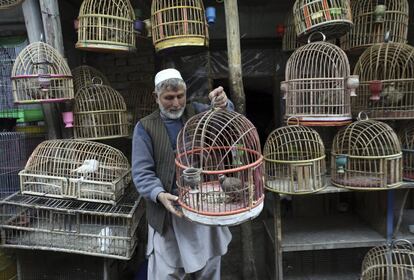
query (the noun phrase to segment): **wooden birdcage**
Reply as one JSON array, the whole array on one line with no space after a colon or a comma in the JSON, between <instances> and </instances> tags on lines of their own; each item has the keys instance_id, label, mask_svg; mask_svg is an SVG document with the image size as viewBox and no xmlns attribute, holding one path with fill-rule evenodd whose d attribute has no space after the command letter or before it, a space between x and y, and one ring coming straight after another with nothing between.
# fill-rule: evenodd
<instances>
[{"instance_id":1,"label":"wooden birdcage","mask_svg":"<svg viewBox=\"0 0 414 280\"><path fill-rule=\"evenodd\" d=\"M351 0L351 8L354 24L350 31L346 35L341 38L341 46L344 50L351 51L357 51L362 48L366 48L374 44L382 43L386 40L397 43L407 43L409 16L409 5L407 0Z\"/></svg>"},{"instance_id":2,"label":"wooden birdcage","mask_svg":"<svg viewBox=\"0 0 414 280\"><path fill-rule=\"evenodd\" d=\"M83 139L92 140L125 137L129 135L129 125L126 104L121 94L109 86L104 85L94 84L80 89L77 93L75 100L74 111L74 137L77 139Z\"/></svg>"},{"instance_id":3,"label":"wooden birdcage","mask_svg":"<svg viewBox=\"0 0 414 280\"><path fill-rule=\"evenodd\" d=\"M407 280L414 279L414 251L413 246L408 240L396 240L389 244L375 247L368 251L364 258L362 265L362 273L361 280Z\"/></svg>"},{"instance_id":4,"label":"wooden birdcage","mask_svg":"<svg viewBox=\"0 0 414 280\"><path fill-rule=\"evenodd\" d=\"M184 0L180 1L170 0L153 0L151 8L151 22L153 43L157 52L171 47L194 46L208 46L208 28L205 16L205 12L202 0Z\"/></svg>"},{"instance_id":5,"label":"wooden birdcage","mask_svg":"<svg viewBox=\"0 0 414 280\"><path fill-rule=\"evenodd\" d=\"M72 70L74 89L76 94L80 88L88 86L93 84L100 83L106 85L110 85L110 84L108 80L104 74L95 68L87 65L82 65L77 67Z\"/></svg>"},{"instance_id":6,"label":"wooden birdcage","mask_svg":"<svg viewBox=\"0 0 414 280\"><path fill-rule=\"evenodd\" d=\"M366 112L370 118L382 120L405 119L414 119L414 47L405 44L395 43L383 43L381 44L376 44L367 49L360 57L355 67L354 74L358 75L360 79L360 85L357 91L357 96L352 99L352 108L354 116L361 111Z\"/></svg>"},{"instance_id":7,"label":"wooden birdcage","mask_svg":"<svg viewBox=\"0 0 414 280\"><path fill-rule=\"evenodd\" d=\"M286 19L285 22L285 33L283 34L282 45L282 50L287 52L292 51L293 51L302 45L297 39L297 34L296 32L294 20L293 13L290 13Z\"/></svg>"},{"instance_id":8,"label":"wooden birdcage","mask_svg":"<svg viewBox=\"0 0 414 280\"><path fill-rule=\"evenodd\" d=\"M212 109L189 119L179 133L177 141L176 171L179 200L184 216L191 220L202 224L213 225L235 225L256 217L262 210L264 197L263 174L263 159L257 130L247 118L240 114L222 109Z\"/></svg>"},{"instance_id":9,"label":"wooden birdcage","mask_svg":"<svg viewBox=\"0 0 414 280\"><path fill-rule=\"evenodd\" d=\"M326 183L325 176L326 172L325 159L325 149L321 138L317 132L313 129L308 127L297 125L289 125L291 126L282 127L275 130L269 135L266 141L263 154L265 163L265 188L271 191L288 194L306 194L316 192L326 187Z\"/></svg>"},{"instance_id":10,"label":"wooden birdcage","mask_svg":"<svg viewBox=\"0 0 414 280\"><path fill-rule=\"evenodd\" d=\"M80 8L78 19L79 20L78 41L76 44L76 48L88 51L105 52L122 52L135 51L136 38L133 26L135 18L134 10L129 0L84 0Z\"/></svg>"},{"instance_id":11,"label":"wooden birdcage","mask_svg":"<svg viewBox=\"0 0 414 280\"><path fill-rule=\"evenodd\" d=\"M404 180L410 181L414 181L414 125L409 125L411 126L404 127L400 133L399 134L399 138L400 140L403 153L403 176Z\"/></svg>"},{"instance_id":12,"label":"wooden birdcage","mask_svg":"<svg viewBox=\"0 0 414 280\"><path fill-rule=\"evenodd\" d=\"M23 194L38 195L59 198L72 198L80 200L104 203L115 204L120 197L124 194L124 190L131 180L130 171L130 167L127 158L118 150L105 144L88 141L67 139L63 140L51 140L45 141L38 145L30 157L24 169L19 173L20 179L21 191Z\"/></svg>"},{"instance_id":13,"label":"wooden birdcage","mask_svg":"<svg viewBox=\"0 0 414 280\"><path fill-rule=\"evenodd\" d=\"M13 89L14 102L23 104L45 102L60 102L72 99L74 98L73 82L71 72L65 59L51 46L42 42L36 42L29 45L20 52L14 63L11 76Z\"/></svg>"},{"instance_id":14,"label":"wooden birdcage","mask_svg":"<svg viewBox=\"0 0 414 280\"><path fill-rule=\"evenodd\" d=\"M350 99L358 85L358 77L350 74L350 68L347 56L340 48L330 43L322 42L313 42L298 48L291 56L288 60L286 68L286 80L281 83L281 90L286 100L286 118L288 119L292 117L299 120L300 124L312 126L338 126L350 123L352 118L351 115Z\"/></svg>"},{"instance_id":15,"label":"wooden birdcage","mask_svg":"<svg viewBox=\"0 0 414 280\"><path fill-rule=\"evenodd\" d=\"M0 0L0 9L8 9L18 5L24 1L22 0Z\"/></svg>"},{"instance_id":16,"label":"wooden birdcage","mask_svg":"<svg viewBox=\"0 0 414 280\"><path fill-rule=\"evenodd\" d=\"M346 33L352 25L352 21L351 10L349 0L337 0L333 1L323 0L296 0L293 7L293 12L296 31L299 39L303 39L304 38L313 32L317 31L322 32L329 38L336 38Z\"/></svg>"},{"instance_id":17,"label":"wooden birdcage","mask_svg":"<svg viewBox=\"0 0 414 280\"><path fill-rule=\"evenodd\" d=\"M334 139L331 154L331 181L336 186L351 189L378 190L399 187L402 183L402 155L400 143L396 134L391 127L384 123L366 118L363 120L359 117L357 121L340 130Z\"/></svg>"}]
</instances>

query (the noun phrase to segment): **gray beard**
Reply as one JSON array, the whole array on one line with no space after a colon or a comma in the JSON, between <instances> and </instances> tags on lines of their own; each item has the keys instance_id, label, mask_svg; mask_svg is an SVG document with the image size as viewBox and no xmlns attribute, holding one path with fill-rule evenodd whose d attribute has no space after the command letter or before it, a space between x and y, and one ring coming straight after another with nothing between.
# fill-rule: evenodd
<instances>
[{"instance_id":1,"label":"gray beard","mask_svg":"<svg viewBox=\"0 0 414 280\"><path fill-rule=\"evenodd\" d=\"M178 119L183 115L185 108L185 107L177 111L171 112L172 111L167 111L164 107L160 105L160 110L162 115L169 119Z\"/></svg>"}]
</instances>

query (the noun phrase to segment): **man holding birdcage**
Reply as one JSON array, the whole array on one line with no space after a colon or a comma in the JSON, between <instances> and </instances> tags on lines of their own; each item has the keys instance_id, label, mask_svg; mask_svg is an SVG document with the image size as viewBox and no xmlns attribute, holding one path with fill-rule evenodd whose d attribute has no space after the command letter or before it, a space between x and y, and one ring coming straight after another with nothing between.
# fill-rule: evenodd
<instances>
[{"instance_id":1,"label":"man holding birdcage","mask_svg":"<svg viewBox=\"0 0 414 280\"><path fill-rule=\"evenodd\" d=\"M227 227L205 226L191 222L183 218L180 210L176 208L177 202L175 178L175 155L177 135L187 120L197 113L208 110L211 106L195 102L186 105L186 85L179 72L175 69L166 69L157 73L155 77L155 91L156 99L159 109L138 122L134 131L132 153L132 176L138 191L147 201L148 235L148 246L147 250L148 262L148 279L183 279L186 274L191 274L197 279L220 279L221 256L227 252L227 247L231 240L231 233ZM234 105L227 97L222 87L218 87L209 93L208 97L215 107L224 108L234 111Z\"/></svg>"}]
</instances>

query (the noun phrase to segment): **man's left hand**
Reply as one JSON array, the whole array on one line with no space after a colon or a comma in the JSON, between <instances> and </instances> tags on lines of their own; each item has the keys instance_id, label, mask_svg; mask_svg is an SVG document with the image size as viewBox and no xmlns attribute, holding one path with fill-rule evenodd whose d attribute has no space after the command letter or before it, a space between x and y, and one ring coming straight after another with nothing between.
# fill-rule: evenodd
<instances>
[{"instance_id":1,"label":"man's left hand","mask_svg":"<svg viewBox=\"0 0 414 280\"><path fill-rule=\"evenodd\" d=\"M228 100L227 96L222 86L217 87L217 88L210 92L208 96L214 107L222 108L226 108Z\"/></svg>"}]
</instances>

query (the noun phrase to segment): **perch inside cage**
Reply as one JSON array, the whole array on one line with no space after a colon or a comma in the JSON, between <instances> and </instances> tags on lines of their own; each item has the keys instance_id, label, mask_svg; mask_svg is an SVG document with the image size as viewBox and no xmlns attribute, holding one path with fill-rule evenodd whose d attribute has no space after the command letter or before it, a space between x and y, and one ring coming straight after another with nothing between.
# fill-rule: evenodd
<instances>
[{"instance_id":1,"label":"perch inside cage","mask_svg":"<svg viewBox=\"0 0 414 280\"><path fill-rule=\"evenodd\" d=\"M341 46L344 50L351 51L357 51L375 44L385 42L386 40L397 43L406 43L407 41L409 17L409 6L407 0L386 0L382 1L374 0L351 0L351 8L354 25L348 33L341 38Z\"/></svg>"},{"instance_id":2,"label":"perch inside cage","mask_svg":"<svg viewBox=\"0 0 414 280\"><path fill-rule=\"evenodd\" d=\"M340 48L330 43L322 41L320 42L313 42L298 48L291 56L288 60L286 68L286 80L280 85L286 101L286 118L288 119L292 117L298 120L302 125L317 126L338 126L350 123L352 119L351 114L350 100L353 93L358 86L358 77L350 74L350 68L347 56Z\"/></svg>"},{"instance_id":3,"label":"perch inside cage","mask_svg":"<svg viewBox=\"0 0 414 280\"><path fill-rule=\"evenodd\" d=\"M323 0L296 0L293 7L293 12L296 32L299 39L303 40L307 36L313 32L318 31L322 32L327 35L328 38L334 38L345 34L350 28L352 24L351 8L348 0L337 0L333 1Z\"/></svg>"},{"instance_id":4,"label":"perch inside cage","mask_svg":"<svg viewBox=\"0 0 414 280\"><path fill-rule=\"evenodd\" d=\"M126 104L121 94L109 86L98 84L94 84L80 89L77 93L75 100L74 111L74 137L77 139L85 139L92 140L125 137L129 135L129 125Z\"/></svg>"},{"instance_id":5,"label":"perch inside cage","mask_svg":"<svg viewBox=\"0 0 414 280\"><path fill-rule=\"evenodd\" d=\"M130 180L130 167L127 159L120 151L105 144L79 140L50 140L43 142L34 150L25 167L19 174L20 175L21 193L26 194L37 195L60 198L73 198L86 201L115 204L122 195Z\"/></svg>"},{"instance_id":6,"label":"perch inside cage","mask_svg":"<svg viewBox=\"0 0 414 280\"><path fill-rule=\"evenodd\" d=\"M184 214L188 219L202 224L213 225L235 225L258 216L263 207L264 192L263 179L263 159L257 130L245 117L237 113L221 109L213 109L193 117L184 125L177 138L176 174L180 205Z\"/></svg>"},{"instance_id":7,"label":"perch inside cage","mask_svg":"<svg viewBox=\"0 0 414 280\"><path fill-rule=\"evenodd\" d=\"M122 52L135 51L135 46L136 38L134 30L134 26L135 14L132 6L129 0L84 0L80 8L78 19L79 21L78 36L78 40L76 44L76 48L88 51L105 52Z\"/></svg>"},{"instance_id":8,"label":"perch inside cage","mask_svg":"<svg viewBox=\"0 0 414 280\"><path fill-rule=\"evenodd\" d=\"M368 251L364 258L362 265L362 271L361 280L375 280L379 279L388 280L397 280L401 279L408 280L414 279L414 251L413 246L408 240L396 240L391 243L392 244L375 247Z\"/></svg>"},{"instance_id":9,"label":"perch inside cage","mask_svg":"<svg viewBox=\"0 0 414 280\"><path fill-rule=\"evenodd\" d=\"M157 52L168 48L177 47L181 47L208 46L208 29L203 2L200 0L184 0L180 1L170 0L153 0L151 8L151 22L153 43Z\"/></svg>"},{"instance_id":10,"label":"perch inside cage","mask_svg":"<svg viewBox=\"0 0 414 280\"><path fill-rule=\"evenodd\" d=\"M396 134L391 127L384 123L375 120L371 120L366 117L362 120L360 115L357 121L340 130L334 138L331 153L331 181L335 186L353 189L358 189L373 190L386 189L398 187L402 184L402 155L400 143Z\"/></svg>"},{"instance_id":11,"label":"perch inside cage","mask_svg":"<svg viewBox=\"0 0 414 280\"><path fill-rule=\"evenodd\" d=\"M77 67L72 70L74 89L76 94L80 88L95 84L99 82L105 85L110 85L108 80L104 74L95 68L87 65L82 65Z\"/></svg>"},{"instance_id":12,"label":"perch inside cage","mask_svg":"<svg viewBox=\"0 0 414 280\"><path fill-rule=\"evenodd\" d=\"M11 8L18 5L24 1L22 0L0 0L0 10L5 9Z\"/></svg>"},{"instance_id":13,"label":"perch inside cage","mask_svg":"<svg viewBox=\"0 0 414 280\"><path fill-rule=\"evenodd\" d=\"M414 125L409 125L411 126L404 127L400 133L399 132L399 136L403 153L403 176L404 180L410 181L414 181Z\"/></svg>"},{"instance_id":14,"label":"perch inside cage","mask_svg":"<svg viewBox=\"0 0 414 280\"><path fill-rule=\"evenodd\" d=\"M271 191L288 194L305 194L319 191L326 187L326 183L325 176L326 172L325 159L325 152L324 145L320 136L314 129L308 127L297 125L282 127L275 130L270 134L266 141L263 154L265 163L265 188Z\"/></svg>"},{"instance_id":15,"label":"perch inside cage","mask_svg":"<svg viewBox=\"0 0 414 280\"><path fill-rule=\"evenodd\" d=\"M13 67L11 77L13 89L14 102L23 104L45 102L60 102L72 99L74 98L73 82L71 72L64 58L51 46L42 42L36 42L29 45L20 52L15 61Z\"/></svg>"},{"instance_id":16,"label":"perch inside cage","mask_svg":"<svg viewBox=\"0 0 414 280\"><path fill-rule=\"evenodd\" d=\"M366 111L371 119L388 119L392 120L397 119L414 119L414 47L405 44L395 43L383 43L371 46L361 55L355 67L354 74L358 75L360 79L360 85L357 91L357 97L352 99L352 108L354 116L360 111Z\"/></svg>"}]
</instances>

